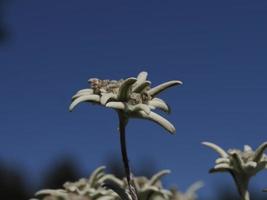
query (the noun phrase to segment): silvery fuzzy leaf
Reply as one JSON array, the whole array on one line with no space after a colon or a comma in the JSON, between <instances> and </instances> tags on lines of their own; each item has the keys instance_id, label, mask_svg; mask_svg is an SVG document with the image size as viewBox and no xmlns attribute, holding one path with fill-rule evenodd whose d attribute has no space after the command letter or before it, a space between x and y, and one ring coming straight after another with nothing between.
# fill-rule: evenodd
<instances>
[{"instance_id":1,"label":"silvery fuzzy leaf","mask_svg":"<svg viewBox=\"0 0 267 200\"><path fill-rule=\"evenodd\" d=\"M142 72L140 72L137 76L137 81L136 85L137 85L146 81L147 79L148 73L144 71Z\"/></svg>"},{"instance_id":2,"label":"silvery fuzzy leaf","mask_svg":"<svg viewBox=\"0 0 267 200\"><path fill-rule=\"evenodd\" d=\"M110 103L109 101L106 105L106 107L115 109L120 110L125 110L126 108L126 107L125 103L112 101Z\"/></svg>"},{"instance_id":3,"label":"silvery fuzzy leaf","mask_svg":"<svg viewBox=\"0 0 267 200\"><path fill-rule=\"evenodd\" d=\"M116 183L114 184L121 186L119 187L123 187L124 183L123 181L111 174L106 174L106 175L100 178L99 181L100 182L102 183L107 182L105 181Z\"/></svg>"},{"instance_id":4,"label":"silvery fuzzy leaf","mask_svg":"<svg viewBox=\"0 0 267 200\"><path fill-rule=\"evenodd\" d=\"M228 169L232 169L232 168L229 164L225 163L221 163L216 165L215 165L214 169L224 168Z\"/></svg>"},{"instance_id":5,"label":"silvery fuzzy leaf","mask_svg":"<svg viewBox=\"0 0 267 200\"><path fill-rule=\"evenodd\" d=\"M151 82L150 81L146 81L137 85L133 88L133 92L138 93L140 93L150 86Z\"/></svg>"},{"instance_id":6,"label":"silvery fuzzy leaf","mask_svg":"<svg viewBox=\"0 0 267 200\"><path fill-rule=\"evenodd\" d=\"M94 94L92 89L83 89L79 91L72 97L72 101L73 100L81 96L86 95Z\"/></svg>"},{"instance_id":7,"label":"silvery fuzzy leaf","mask_svg":"<svg viewBox=\"0 0 267 200\"><path fill-rule=\"evenodd\" d=\"M82 89L77 92L77 94L85 93L89 93L93 94L93 89L89 88L85 88L87 89Z\"/></svg>"},{"instance_id":8,"label":"silvery fuzzy leaf","mask_svg":"<svg viewBox=\"0 0 267 200\"><path fill-rule=\"evenodd\" d=\"M202 187L203 187L204 184L200 181L199 181L195 183L189 187L185 193L183 193L179 191L175 190L177 189L172 189L172 198L170 199L175 200L196 200L197 198L197 192L196 194L197 190L198 190Z\"/></svg>"},{"instance_id":9,"label":"silvery fuzzy leaf","mask_svg":"<svg viewBox=\"0 0 267 200\"><path fill-rule=\"evenodd\" d=\"M41 197L50 196L54 196L63 198L67 198L67 196L68 196L66 191L64 190L59 189L59 190L44 189L44 190L39 191L34 195L37 196Z\"/></svg>"},{"instance_id":10,"label":"silvery fuzzy leaf","mask_svg":"<svg viewBox=\"0 0 267 200\"><path fill-rule=\"evenodd\" d=\"M248 161L248 162L244 164L244 168L247 169L252 169L257 167L257 163L253 161Z\"/></svg>"},{"instance_id":11,"label":"silvery fuzzy leaf","mask_svg":"<svg viewBox=\"0 0 267 200\"><path fill-rule=\"evenodd\" d=\"M203 187L204 185L205 184L201 181L198 181L196 182L190 186L186 192L186 194L191 195L195 195L197 191Z\"/></svg>"},{"instance_id":12,"label":"silvery fuzzy leaf","mask_svg":"<svg viewBox=\"0 0 267 200\"><path fill-rule=\"evenodd\" d=\"M89 94L91 95L84 95L79 97L72 102L69 108L70 112L71 111L80 103L85 102L98 102L100 101L100 97L99 95L91 94L93 95Z\"/></svg>"},{"instance_id":13,"label":"silvery fuzzy leaf","mask_svg":"<svg viewBox=\"0 0 267 200\"><path fill-rule=\"evenodd\" d=\"M141 189L146 183L147 181L148 183L148 178L143 176L139 177L134 177L133 180L134 185L137 191L141 190Z\"/></svg>"},{"instance_id":14,"label":"silvery fuzzy leaf","mask_svg":"<svg viewBox=\"0 0 267 200\"><path fill-rule=\"evenodd\" d=\"M164 170L160 171L151 177L151 178L146 185L153 185L157 183L159 181L160 181L161 178L166 175L171 173L171 171L169 170Z\"/></svg>"},{"instance_id":15,"label":"silvery fuzzy leaf","mask_svg":"<svg viewBox=\"0 0 267 200\"><path fill-rule=\"evenodd\" d=\"M121 85L119 89L117 98L118 100L124 102L125 100L126 102L129 97L129 93L132 86L136 81L136 78L132 77L127 79L121 84Z\"/></svg>"},{"instance_id":16,"label":"silvery fuzzy leaf","mask_svg":"<svg viewBox=\"0 0 267 200\"><path fill-rule=\"evenodd\" d=\"M215 144L210 142L202 142L202 144L208 147L209 147L215 151L222 157L227 158L228 156L228 155L222 148Z\"/></svg>"},{"instance_id":17,"label":"silvery fuzzy leaf","mask_svg":"<svg viewBox=\"0 0 267 200\"><path fill-rule=\"evenodd\" d=\"M241 172L242 171L243 171L244 162L241 157L237 152L232 152L232 159L233 157L232 162L234 166L234 170L235 169Z\"/></svg>"},{"instance_id":18,"label":"silvery fuzzy leaf","mask_svg":"<svg viewBox=\"0 0 267 200\"><path fill-rule=\"evenodd\" d=\"M149 105L159 109L165 112L170 113L171 109L170 111L170 108L167 103L165 103L162 99L156 98L154 98L148 102Z\"/></svg>"},{"instance_id":19,"label":"silvery fuzzy leaf","mask_svg":"<svg viewBox=\"0 0 267 200\"><path fill-rule=\"evenodd\" d=\"M105 175L105 171L106 167L105 166L101 166L99 167L95 170L93 171L89 178L88 183L88 184L93 186L94 185L98 182L98 180L104 176Z\"/></svg>"},{"instance_id":20,"label":"silvery fuzzy leaf","mask_svg":"<svg viewBox=\"0 0 267 200\"><path fill-rule=\"evenodd\" d=\"M251 147L252 146L246 145L244 145L244 151L251 152L249 151L253 151Z\"/></svg>"},{"instance_id":21,"label":"silvery fuzzy leaf","mask_svg":"<svg viewBox=\"0 0 267 200\"><path fill-rule=\"evenodd\" d=\"M142 72L138 74L136 83L133 85L133 92L140 92L140 86L146 83L148 73L146 72Z\"/></svg>"},{"instance_id":22,"label":"silvery fuzzy leaf","mask_svg":"<svg viewBox=\"0 0 267 200\"><path fill-rule=\"evenodd\" d=\"M266 150L267 146L267 142L265 142L259 146L256 150L254 156L253 161L257 162L260 161L263 155L265 150Z\"/></svg>"},{"instance_id":23,"label":"silvery fuzzy leaf","mask_svg":"<svg viewBox=\"0 0 267 200\"><path fill-rule=\"evenodd\" d=\"M117 95L116 95L112 93L105 93L107 94L102 94L101 99L100 97L100 102L102 105L106 105L106 103L107 103L111 100L116 100Z\"/></svg>"},{"instance_id":24,"label":"silvery fuzzy leaf","mask_svg":"<svg viewBox=\"0 0 267 200\"><path fill-rule=\"evenodd\" d=\"M220 164L225 163L226 164L230 164L230 162L229 158L219 158L215 160L216 165L217 164Z\"/></svg>"},{"instance_id":25,"label":"silvery fuzzy leaf","mask_svg":"<svg viewBox=\"0 0 267 200\"><path fill-rule=\"evenodd\" d=\"M150 120L158 124L164 128L169 132L173 134L175 131L175 127L167 120L161 116L157 114L156 113L151 111L150 114L147 114L143 111L139 111L138 114L139 117Z\"/></svg>"},{"instance_id":26,"label":"silvery fuzzy leaf","mask_svg":"<svg viewBox=\"0 0 267 200\"><path fill-rule=\"evenodd\" d=\"M156 96L156 95L170 87L177 85L181 85L182 83L181 81L175 80L173 81L169 81L161 84L155 87L150 89L148 92L149 95L153 97Z\"/></svg>"},{"instance_id":27,"label":"silvery fuzzy leaf","mask_svg":"<svg viewBox=\"0 0 267 200\"><path fill-rule=\"evenodd\" d=\"M97 78L89 78L88 81L88 83L92 83L92 82L100 80Z\"/></svg>"},{"instance_id":28,"label":"silvery fuzzy leaf","mask_svg":"<svg viewBox=\"0 0 267 200\"><path fill-rule=\"evenodd\" d=\"M129 105L128 104L128 108L130 112L134 112L143 111L147 114L149 115L151 111L148 105L144 104L138 104L133 106Z\"/></svg>"}]
</instances>

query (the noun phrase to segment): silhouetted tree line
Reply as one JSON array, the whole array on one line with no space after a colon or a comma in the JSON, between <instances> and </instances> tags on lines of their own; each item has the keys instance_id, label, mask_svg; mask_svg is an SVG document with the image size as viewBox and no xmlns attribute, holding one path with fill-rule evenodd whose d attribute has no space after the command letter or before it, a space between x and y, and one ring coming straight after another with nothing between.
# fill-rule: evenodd
<instances>
[{"instance_id":1,"label":"silhouetted tree line","mask_svg":"<svg viewBox=\"0 0 267 200\"><path fill-rule=\"evenodd\" d=\"M43 179L41 184L37 185L32 185L27 182L27 176L23 175L23 172L18 169L14 168L5 164L4 162L0 162L0 200L27 200L33 197L34 193L38 190L46 188L50 188L54 189L61 188L63 184L67 181L74 181L80 178L85 176L89 176L90 173L82 174L78 167L72 159L66 158L68 159L62 159L49 168L43 175ZM216 198L200 197L199 200L239 200L239 197L234 189L235 188L229 188L229 185L222 185L215 190L217 194ZM136 171L136 175L143 175L149 177L157 171L154 162L146 159L146 160L140 162L140 167L137 169L133 169ZM112 173L119 177L123 177L123 171L120 159L112 155L105 164L108 166L108 172ZM267 193L262 193L258 190L252 190L252 200L267 200Z\"/></svg>"}]
</instances>

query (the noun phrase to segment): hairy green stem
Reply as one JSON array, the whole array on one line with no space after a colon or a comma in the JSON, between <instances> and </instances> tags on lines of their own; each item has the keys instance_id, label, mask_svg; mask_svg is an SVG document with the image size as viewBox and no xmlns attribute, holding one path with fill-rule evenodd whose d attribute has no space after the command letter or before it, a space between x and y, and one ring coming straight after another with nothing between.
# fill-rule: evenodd
<instances>
[{"instance_id":1,"label":"hairy green stem","mask_svg":"<svg viewBox=\"0 0 267 200\"><path fill-rule=\"evenodd\" d=\"M249 182L249 178L245 175L241 176L243 175L238 175L238 176L233 173L231 173L233 177L239 193L241 198L241 200L250 200L250 195L248 189Z\"/></svg>"},{"instance_id":2,"label":"hairy green stem","mask_svg":"<svg viewBox=\"0 0 267 200\"><path fill-rule=\"evenodd\" d=\"M124 114L119 112L119 126L120 138L121 152L124 168L126 176L128 187L132 200L138 200L136 190L133 184L131 177L131 172L129 164L128 156L127 152L126 137L126 131L127 119L124 115Z\"/></svg>"}]
</instances>

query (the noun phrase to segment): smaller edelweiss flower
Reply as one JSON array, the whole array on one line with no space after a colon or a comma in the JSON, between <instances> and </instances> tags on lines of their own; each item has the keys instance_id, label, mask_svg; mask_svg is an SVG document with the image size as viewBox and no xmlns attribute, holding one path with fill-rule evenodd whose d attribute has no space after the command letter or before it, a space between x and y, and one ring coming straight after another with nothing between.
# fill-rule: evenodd
<instances>
[{"instance_id":1,"label":"smaller edelweiss flower","mask_svg":"<svg viewBox=\"0 0 267 200\"><path fill-rule=\"evenodd\" d=\"M221 157L216 160L215 167L210 170L211 173L216 172L230 172L234 179L238 189L239 193L243 200L249 200L248 184L251 177L255 175L260 171L267 167L267 156L263 153L267 147L267 142L261 144L254 152L249 145L245 145L243 151L236 149L229 149L227 152L215 144L208 142L203 142L204 145L209 147L216 151Z\"/></svg>"},{"instance_id":2,"label":"smaller edelweiss flower","mask_svg":"<svg viewBox=\"0 0 267 200\"><path fill-rule=\"evenodd\" d=\"M203 182L199 181L197 182L196 182L189 187L185 193L180 192L175 189L172 190L172 196L171 200L195 200L197 199L197 195L196 192L201 188L204 186Z\"/></svg>"},{"instance_id":3,"label":"smaller edelweiss flower","mask_svg":"<svg viewBox=\"0 0 267 200\"><path fill-rule=\"evenodd\" d=\"M91 84L91 88L85 89L80 90L73 96L71 106L70 104L69 110L72 111L79 103L84 102L89 102L101 105L110 108L112 108L123 113L125 119L132 118L140 118L152 120L160 125L170 132L172 133L176 131L174 127L169 121L152 111L151 110L155 109L159 109L165 112L170 113L170 108L162 99L155 97L160 93L166 89L173 86L182 84L182 82L177 80L166 82L155 87L150 88L151 81L146 80L147 76L147 72L142 72L135 78L132 77L125 80L101 80L96 78L88 79Z\"/></svg>"},{"instance_id":4,"label":"smaller edelweiss flower","mask_svg":"<svg viewBox=\"0 0 267 200\"><path fill-rule=\"evenodd\" d=\"M135 177L133 180L135 187L137 191L138 197L139 200L146 200L151 198L152 199L156 198L157 199L169 199L171 195L171 192L168 190L163 188L160 179L164 176L170 173L170 170L162 170L151 177L151 179L147 179L146 177Z\"/></svg>"},{"instance_id":5,"label":"smaller edelweiss flower","mask_svg":"<svg viewBox=\"0 0 267 200\"><path fill-rule=\"evenodd\" d=\"M172 192L168 190L163 188L160 179L164 176L170 173L170 170L162 170L154 175L149 179L146 177L140 176L142 177L133 177L133 186L135 189L137 194L138 200L147 200L151 199L164 200L170 200L171 196L172 196ZM127 182L124 178L120 183L115 183L111 181L107 181L104 185L106 187L113 190L115 192L124 200L132 200L129 189L127 187Z\"/></svg>"},{"instance_id":6,"label":"smaller edelweiss flower","mask_svg":"<svg viewBox=\"0 0 267 200\"><path fill-rule=\"evenodd\" d=\"M110 190L107 190L104 188L102 186L105 181L111 181L117 183L121 181L114 176L110 174L105 174L104 169L105 171L105 167L99 167L94 171L88 179L84 178L79 180L75 182L67 182L63 185L63 189L53 190L49 189L45 189L40 191L36 193L36 196L42 199L43 200L78 200L100 200L103 198L106 200L118 200L118 198L117 194Z\"/></svg>"}]
</instances>

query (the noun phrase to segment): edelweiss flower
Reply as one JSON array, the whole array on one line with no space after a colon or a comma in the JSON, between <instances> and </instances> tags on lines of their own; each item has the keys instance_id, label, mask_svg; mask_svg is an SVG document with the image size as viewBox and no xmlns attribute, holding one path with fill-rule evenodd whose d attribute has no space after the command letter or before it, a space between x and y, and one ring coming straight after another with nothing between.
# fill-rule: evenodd
<instances>
[{"instance_id":1,"label":"edelweiss flower","mask_svg":"<svg viewBox=\"0 0 267 200\"><path fill-rule=\"evenodd\" d=\"M88 179L83 178L76 182L70 183L72 182L67 182L63 185L63 189L56 190L52 190L48 189L42 190L36 193L36 196L42 199L43 200L75 200L118 200L118 198L117 194L110 190L107 190L101 186L106 181L118 182L118 179L114 176L110 174L105 174L104 169L105 171L105 167L99 167L94 171Z\"/></svg>"},{"instance_id":2,"label":"edelweiss flower","mask_svg":"<svg viewBox=\"0 0 267 200\"><path fill-rule=\"evenodd\" d=\"M170 113L170 108L162 99L155 97L160 93L166 89L173 86L182 84L182 81L172 81L166 82L155 87L151 88L150 87L151 82L147 80L147 72L142 72L135 78L132 77L125 80L101 80L96 78L88 79L91 84L91 88L85 89L79 91L73 96L71 106L70 104L69 110L72 111L79 103L84 102L89 102L101 105L110 108L112 108L118 111L122 111L125 118L141 118L151 120L157 123L163 127L171 133L175 133L175 127L167 120L161 116L150 110L159 109L165 112Z\"/></svg>"},{"instance_id":3,"label":"edelweiss flower","mask_svg":"<svg viewBox=\"0 0 267 200\"><path fill-rule=\"evenodd\" d=\"M160 179L164 176L170 173L170 171L168 170L163 170L161 171L160 171L154 175L149 179L146 177L140 176L142 177L134 177L132 178L133 182L133 187L135 188L138 199L139 200L147 200L151 199L164 200L170 200L172 196L172 192L168 190L163 188ZM111 181L107 182L104 184L107 188L111 189L115 192L124 200L132 200L132 198L130 194L129 195L130 192L127 187L127 182L124 178L120 183L115 183Z\"/></svg>"},{"instance_id":4,"label":"edelweiss flower","mask_svg":"<svg viewBox=\"0 0 267 200\"><path fill-rule=\"evenodd\" d=\"M151 179L147 179L146 177L137 177L133 179L135 187L137 191L138 196L140 200L153 199L155 198L159 200L160 199L169 199L171 195L172 195L170 191L163 188L160 179L164 176L170 173L170 170L163 170L161 171L160 171L151 177Z\"/></svg>"},{"instance_id":5,"label":"edelweiss flower","mask_svg":"<svg viewBox=\"0 0 267 200\"><path fill-rule=\"evenodd\" d=\"M216 160L215 167L210 170L210 172L230 172L234 179L242 199L249 200L248 186L250 178L255 175L260 171L267 167L267 156L263 153L267 147L267 142L261 144L254 152L249 145L245 145L243 151L236 149L229 149L227 152L215 144L207 142L203 142L204 145L209 147L216 151L221 157Z\"/></svg>"}]
</instances>

